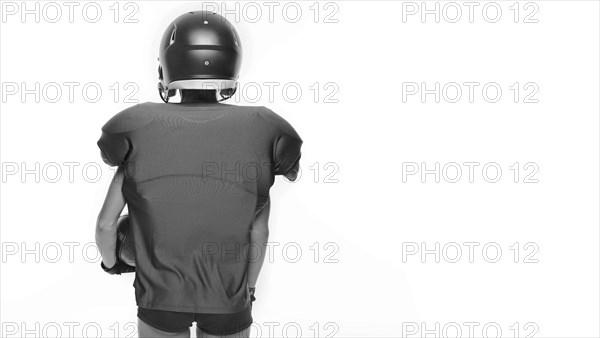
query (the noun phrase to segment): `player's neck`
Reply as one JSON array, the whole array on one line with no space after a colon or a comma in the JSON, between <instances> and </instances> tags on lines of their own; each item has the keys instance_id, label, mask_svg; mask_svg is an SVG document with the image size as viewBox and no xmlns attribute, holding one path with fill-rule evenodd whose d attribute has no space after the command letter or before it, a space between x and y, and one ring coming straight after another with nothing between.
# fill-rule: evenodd
<instances>
[{"instance_id":1,"label":"player's neck","mask_svg":"<svg viewBox=\"0 0 600 338\"><path fill-rule=\"evenodd\" d=\"M183 100L182 98L181 103L184 104L215 104L219 102L216 100L192 100L194 99Z\"/></svg>"},{"instance_id":2,"label":"player's neck","mask_svg":"<svg viewBox=\"0 0 600 338\"><path fill-rule=\"evenodd\" d=\"M213 104L218 103L218 101L214 92L214 91L210 92L202 91L186 91L188 90L182 92L181 103L186 104Z\"/></svg>"}]
</instances>

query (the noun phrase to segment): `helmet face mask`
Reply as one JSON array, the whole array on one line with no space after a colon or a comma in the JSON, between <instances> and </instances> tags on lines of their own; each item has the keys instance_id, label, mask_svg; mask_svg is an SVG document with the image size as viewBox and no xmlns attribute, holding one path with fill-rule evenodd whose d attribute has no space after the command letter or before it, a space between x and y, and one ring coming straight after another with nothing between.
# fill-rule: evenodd
<instances>
[{"instance_id":1,"label":"helmet face mask","mask_svg":"<svg viewBox=\"0 0 600 338\"><path fill-rule=\"evenodd\" d=\"M183 14L174 20L165 31L162 38L159 51L159 93L164 102L168 102L169 98L175 95L176 89L216 90L224 101L233 96L237 88L237 81L242 61L242 51L240 39L233 25L219 14L203 11L197 11Z\"/></svg>"}]
</instances>

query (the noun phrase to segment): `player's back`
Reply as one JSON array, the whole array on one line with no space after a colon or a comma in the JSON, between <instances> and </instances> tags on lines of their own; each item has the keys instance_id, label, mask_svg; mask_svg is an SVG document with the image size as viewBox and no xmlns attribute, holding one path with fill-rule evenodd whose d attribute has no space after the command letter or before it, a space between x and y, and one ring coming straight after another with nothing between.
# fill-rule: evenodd
<instances>
[{"instance_id":1,"label":"player's back","mask_svg":"<svg viewBox=\"0 0 600 338\"><path fill-rule=\"evenodd\" d=\"M265 107L250 107L221 104L169 104L143 103L120 112L105 124L102 136L98 143L108 164L124 166L126 179L122 187L130 214L137 256L135 288L138 306L165 310L195 312L230 313L242 310L248 302L246 298L246 276L251 225L256 212L266 204L275 175L288 173L298 165L302 141L294 129L282 118Z\"/></svg>"}]
</instances>

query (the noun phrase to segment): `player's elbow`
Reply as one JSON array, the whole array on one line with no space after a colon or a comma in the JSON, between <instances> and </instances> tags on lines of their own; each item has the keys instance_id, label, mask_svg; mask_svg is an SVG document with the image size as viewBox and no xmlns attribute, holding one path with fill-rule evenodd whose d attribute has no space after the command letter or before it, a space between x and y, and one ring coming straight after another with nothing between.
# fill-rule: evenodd
<instances>
[{"instance_id":1,"label":"player's elbow","mask_svg":"<svg viewBox=\"0 0 600 338\"><path fill-rule=\"evenodd\" d=\"M270 237L269 236L269 229L267 228L263 229L261 229L262 233L262 235L266 238Z\"/></svg>"},{"instance_id":2,"label":"player's elbow","mask_svg":"<svg viewBox=\"0 0 600 338\"><path fill-rule=\"evenodd\" d=\"M101 231L115 231L117 227L117 223L116 220L112 219L108 219L101 217L100 216L97 220L96 224L96 228Z\"/></svg>"},{"instance_id":3,"label":"player's elbow","mask_svg":"<svg viewBox=\"0 0 600 338\"><path fill-rule=\"evenodd\" d=\"M252 233L253 237L266 238L268 238L269 234L269 230L267 226L262 226L256 227L256 226L252 229Z\"/></svg>"}]
</instances>

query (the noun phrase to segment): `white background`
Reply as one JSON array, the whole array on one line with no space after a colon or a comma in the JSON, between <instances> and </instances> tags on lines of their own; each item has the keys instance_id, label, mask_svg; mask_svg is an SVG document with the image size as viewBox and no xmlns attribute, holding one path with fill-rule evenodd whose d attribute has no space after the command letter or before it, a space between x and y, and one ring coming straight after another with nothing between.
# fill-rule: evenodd
<instances>
[{"instance_id":1,"label":"white background","mask_svg":"<svg viewBox=\"0 0 600 338\"><path fill-rule=\"evenodd\" d=\"M272 189L271 241L279 242L259 278L252 336L296 336L298 327L303 336L425 336L453 336L470 337L469 324L476 336L494 335L498 326L504 338L535 333L535 337L599 337L599 3L595 1L542 1L516 5L520 10L516 21L513 1L491 3L503 9L498 21L493 24L494 6L483 17L484 2L477 2L471 21L465 3L456 3L463 11L460 21L451 24L456 12L441 1L439 24L433 15L406 15L411 5L399 2L351 1L317 5L320 10L316 22L314 2L297 2L303 15L293 24L294 7L284 16L279 2L270 21L266 3L227 3L227 17L237 27L245 51L239 85L249 88L245 99L238 94L239 104L266 105L290 121L304 140L301 179L295 184L279 178ZM38 1L40 22L31 14L22 19L19 1L14 16L4 0L0 33L2 98L1 117L1 314L2 336L76 336L101 334L108 337L135 333L136 311L132 275L110 276L101 271L94 244L94 225L112 173L102 162L96 145L102 123L132 103L124 101L126 83L132 82L139 88L133 100L160 102L156 91L158 43L167 24L181 13L202 8L201 2L147 1L117 4L120 10L116 24L114 2L97 2L103 13L96 24L85 21L95 16L94 7L82 16L83 2L77 2L71 22L67 6L57 1L63 16L54 24L55 8ZM465 85L459 102L412 95L403 101L403 83L425 83L428 89L450 83L479 82L471 103ZM406 175L407 163L426 164L427 169L456 163L462 167L462 178L452 184L453 170L436 182L434 175ZM485 83L496 83L503 89L499 102L487 103L480 91ZM405 255L413 242L432 250L439 242L439 264L433 255ZM294 82L302 88L302 97L295 103L281 95L281 87ZM100 85L103 94L95 104L82 95L82 86L91 83ZM502 175L496 183L486 182L482 169L487 162L501 167ZM524 103L529 81L537 86L536 103ZM39 103L32 93L21 98L23 82L28 90L40 83ZM84 175L82 168L87 163L98 163L102 177L94 183L95 165ZM287 242L302 249L302 256L294 264L295 250L282 251ZM271 100L264 82L280 82ZM465 162L478 162L471 184ZM263 95L253 103L252 83L259 84ZM70 102L66 81L79 83ZM510 87L517 81L521 89L516 104ZM453 243L462 248L462 256L454 263ZM53 104L55 93L52 82L60 85L62 96ZM465 242L476 242L472 263ZM485 261L495 257L494 246L503 249L497 263ZM316 81L321 89L316 103L311 88ZM336 102L325 102L334 82ZM25 168L34 172L38 162L39 183L33 173L20 177ZM71 183L66 162L76 162ZM511 166L517 161L520 169L516 184ZM534 167L536 183L524 183ZM115 103L113 83L120 85L120 96ZM125 23L125 16L135 10L134 23ZM57 163L63 175L53 184L57 169L51 163ZM256 6L264 12L256 23ZM487 244L493 247L484 255L481 248Z\"/></svg>"}]
</instances>

